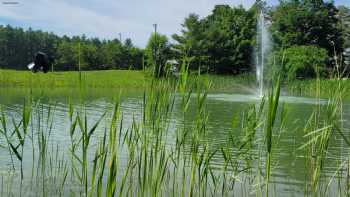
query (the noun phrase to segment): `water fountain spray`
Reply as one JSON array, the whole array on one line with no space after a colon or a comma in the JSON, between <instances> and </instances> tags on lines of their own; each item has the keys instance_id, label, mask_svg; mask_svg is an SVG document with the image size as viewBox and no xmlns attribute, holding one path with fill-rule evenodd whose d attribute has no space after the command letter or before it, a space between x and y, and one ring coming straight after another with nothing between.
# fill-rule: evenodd
<instances>
[{"instance_id":1,"label":"water fountain spray","mask_svg":"<svg viewBox=\"0 0 350 197\"><path fill-rule=\"evenodd\" d=\"M270 38L268 30L268 25L266 20L265 19L265 15L263 9L260 9L260 12L257 19L257 41L256 62L256 75L258 87L258 96L262 97L264 94L264 70L267 54L270 48Z\"/></svg>"}]
</instances>

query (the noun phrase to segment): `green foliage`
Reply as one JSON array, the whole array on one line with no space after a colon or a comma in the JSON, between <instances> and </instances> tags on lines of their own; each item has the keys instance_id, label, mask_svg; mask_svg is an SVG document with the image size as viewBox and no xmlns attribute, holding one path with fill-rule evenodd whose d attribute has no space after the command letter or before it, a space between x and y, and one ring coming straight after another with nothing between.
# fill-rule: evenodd
<instances>
[{"instance_id":1,"label":"green foliage","mask_svg":"<svg viewBox=\"0 0 350 197\"><path fill-rule=\"evenodd\" d=\"M145 51L145 55L147 63L147 66L154 68L154 74L157 78L165 74L165 72L164 68L167 60L168 60L172 57L171 52L171 47L168 38L164 35L162 35L158 33L152 33L148 41Z\"/></svg>"},{"instance_id":2,"label":"green foliage","mask_svg":"<svg viewBox=\"0 0 350 197\"><path fill-rule=\"evenodd\" d=\"M79 80L78 73L74 72L56 72L44 74L45 73L38 73L34 75L30 72L26 71L0 70L0 82L1 86L6 87L15 87L18 89L24 88L45 89L52 91L52 89L69 88L79 88ZM109 88L122 89L126 88L130 91L140 89L144 87L148 84L148 79L142 71L116 70L111 70L107 71L90 71L82 72L82 77L83 83L85 87L90 88L101 89L101 91L105 88Z\"/></svg>"},{"instance_id":3,"label":"green foliage","mask_svg":"<svg viewBox=\"0 0 350 197\"><path fill-rule=\"evenodd\" d=\"M134 46L131 39L126 39L124 45L124 49L123 53L124 55L122 60L120 61L125 63L120 65L123 65L125 69L126 68L131 69L129 68L136 69L142 69L143 67L143 58L144 54L143 50L140 49Z\"/></svg>"},{"instance_id":4,"label":"green foliage","mask_svg":"<svg viewBox=\"0 0 350 197\"><path fill-rule=\"evenodd\" d=\"M329 55L333 56L335 48L338 52L342 50L343 42L341 34L343 33L339 27L338 11L333 2L325 2L322 0L315 1L307 0L286 0L281 2L274 10L271 15L273 23L272 22L271 31L278 47L283 48L287 48L296 45L315 45L326 49Z\"/></svg>"},{"instance_id":5,"label":"green foliage","mask_svg":"<svg viewBox=\"0 0 350 197\"><path fill-rule=\"evenodd\" d=\"M202 23L198 15L194 14L190 14L184 21L182 25L183 29L182 31L182 35L175 34L171 37L178 43L173 46L178 51L179 55L193 58L190 65L190 69L197 69L207 62L209 58L206 53L202 53L205 51L204 42L205 37L204 30Z\"/></svg>"},{"instance_id":6,"label":"green foliage","mask_svg":"<svg viewBox=\"0 0 350 197\"><path fill-rule=\"evenodd\" d=\"M186 56L195 57L190 66L191 69L205 68L212 72L219 73L227 73L236 74L250 69L251 61L251 57L253 49L256 21L254 17L255 13L252 11L248 11L241 7L232 7L225 5L217 5L212 12L212 14L200 20L198 15L191 14L185 21L183 25L182 35L173 35L174 40L178 41L176 47L183 57L185 54Z\"/></svg>"},{"instance_id":7,"label":"green foliage","mask_svg":"<svg viewBox=\"0 0 350 197\"><path fill-rule=\"evenodd\" d=\"M275 64L276 71L281 71L281 74L284 74L284 77L290 80L297 78L307 78L316 77L317 74L323 75L326 70L325 70L328 57L326 50L316 46L294 46L284 50L282 50L274 54L275 60Z\"/></svg>"},{"instance_id":8,"label":"green foliage","mask_svg":"<svg viewBox=\"0 0 350 197\"><path fill-rule=\"evenodd\" d=\"M24 30L21 28L14 28L9 25L5 27L0 25L0 65L6 68L26 70L26 65L33 61L33 56L37 51L41 51L47 53L53 66L54 70L78 70L79 61L82 69L87 70L116 69L142 69L143 50L135 47L130 39L126 39L124 44L117 40L104 40L102 41L97 38L86 38L86 36L75 36L71 38L66 36L60 37L54 34L40 31L33 31L32 29Z\"/></svg>"},{"instance_id":9,"label":"green foliage","mask_svg":"<svg viewBox=\"0 0 350 197\"><path fill-rule=\"evenodd\" d=\"M4 66L17 69L22 69L26 68L26 65L31 62L33 57L34 53L41 50L46 52L50 56L54 58L57 47L59 41L59 37L51 33L44 32L40 31L33 31L30 27L26 32L21 28L14 28L8 25L6 26L0 26L0 62L1 66Z\"/></svg>"},{"instance_id":10,"label":"green foliage","mask_svg":"<svg viewBox=\"0 0 350 197\"><path fill-rule=\"evenodd\" d=\"M339 18L341 22L340 25L340 27L343 31L343 40L345 41L344 44L344 48L345 50L343 54L344 57L343 58L345 67L349 74L350 58L350 8L344 6L340 6L338 7L339 11Z\"/></svg>"},{"instance_id":11,"label":"green foliage","mask_svg":"<svg viewBox=\"0 0 350 197\"><path fill-rule=\"evenodd\" d=\"M345 42L344 44L344 48L349 48L350 46L350 8L343 6L339 6L338 8L339 12L340 26L340 28L343 32L343 38Z\"/></svg>"},{"instance_id":12,"label":"green foliage","mask_svg":"<svg viewBox=\"0 0 350 197\"><path fill-rule=\"evenodd\" d=\"M68 42L67 41L63 41L60 45L57 50L57 52L59 55L57 61L58 64L62 66L64 70L75 70L75 65L78 65L78 55L74 46Z\"/></svg>"}]
</instances>

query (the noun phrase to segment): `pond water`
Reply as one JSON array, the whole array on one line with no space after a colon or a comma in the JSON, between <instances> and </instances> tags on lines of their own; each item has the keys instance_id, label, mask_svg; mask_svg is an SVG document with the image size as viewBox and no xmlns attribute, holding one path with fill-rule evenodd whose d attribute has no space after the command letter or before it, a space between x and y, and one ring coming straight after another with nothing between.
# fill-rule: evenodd
<instances>
[{"instance_id":1,"label":"pond water","mask_svg":"<svg viewBox=\"0 0 350 197\"><path fill-rule=\"evenodd\" d=\"M304 128L315 107L317 100L309 98L282 96L280 100L287 110L287 123L284 130L279 133L278 144L273 151L272 161L271 196L307 196L305 189L310 180L310 170L306 164L309 160L308 156L300 147L306 143ZM238 90L239 94L216 93L208 95L206 102L209 116L207 124L207 133L203 143L208 143L212 149L221 149L228 138L228 133L232 132L237 136L242 136L243 134L240 128L242 117L249 106L258 105L261 99ZM50 106L55 106L52 130L48 149L51 154L57 150L66 156L69 155L70 138L69 134L68 97L75 103L80 102L75 90L71 89L57 89L34 94L37 99L40 98L40 112L44 114L49 110ZM85 96L85 104L90 126L98 120L104 112L112 110L114 105L113 98L120 94L116 90L102 89L90 89ZM348 159L349 148L338 133L333 133L322 173L323 177L321 182L326 185L335 174L341 163ZM26 98L30 90L26 89L0 88L0 104L7 116L16 119L20 118L24 98ZM121 112L125 129L131 127L132 119L142 119L143 93L135 91L121 94ZM0 167L3 177L6 177L13 165L7 148L0 148ZM24 149L24 182L30 182L32 170L32 151L28 144L28 149ZM233 192L237 196L256 196L253 183L237 186ZM174 136L177 127L181 127L182 117L179 107L175 107L172 116L172 122L169 136ZM350 128L350 103L343 103L343 119L342 123L344 128ZM345 181L345 178L332 180L329 185L328 195L341 193L337 187L338 181ZM257 146L253 151L252 162L256 164L260 162L264 163L264 159L259 160L263 148ZM92 139L100 139L109 121L103 120ZM221 156L214 156L211 163L219 168L223 166L225 162ZM11 186L2 186L1 192L6 192L10 191L16 193L17 185L15 181ZM121 151L120 160L121 165L126 165L127 153ZM15 168L14 179L19 176L19 164L14 157ZM35 189L27 189L23 196L35 196ZM166 143L170 147L176 143L172 137L168 137ZM264 135L263 131L258 130L256 139L261 141ZM188 114L195 113L195 108L190 105ZM320 100L321 105L325 105L328 100ZM5 147L5 140L1 135L0 140ZM91 147L96 147L96 140L93 140ZM254 172L258 174L259 168L254 167ZM188 119L192 119L192 115L187 115ZM234 120L239 122L233 125ZM260 171L264 172L264 166Z\"/></svg>"}]
</instances>

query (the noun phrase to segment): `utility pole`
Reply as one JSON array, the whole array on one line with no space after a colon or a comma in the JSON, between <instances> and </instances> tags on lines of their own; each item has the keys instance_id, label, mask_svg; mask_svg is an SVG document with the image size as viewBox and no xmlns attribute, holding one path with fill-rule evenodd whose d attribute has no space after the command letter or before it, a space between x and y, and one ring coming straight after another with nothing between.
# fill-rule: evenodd
<instances>
[{"instance_id":1,"label":"utility pole","mask_svg":"<svg viewBox=\"0 0 350 197\"><path fill-rule=\"evenodd\" d=\"M157 78L159 77L159 72L158 63L157 58L158 60L158 48L157 33L157 24L153 24L154 30L155 41L154 52L154 59L155 67L155 71L154 73Z\"/></svg>"},{"instance_id":2,"label":"utility pole","mask_svg":"<svg viewBox=\"0 0 350 197\"><path fill-rule=\"evenodd\" d=\"M79 81L80 79L79 83L81 84L82 77L81 74L81 53L80 55L81 51L81 44L79 39L78 52L78 60L79 74Z\"/></svg>"},{"instance_id":3,"label":"utility pole","mask_svg":"<svg viewBox=\"0 0 350 197\"><path fill-rule=\"evenodd\" d=\"M119 40L122 44L122 33L119 33Z\"/></svg>"},{"instance_id":4,"label":"utility pole","mask_svg":"<svg viewBox=\"0 0 350 197\"><path fill-rule=\"evenodd\" d=\"M81 44L79 40L78 49L78 65L79 73L81 70L81 63L80 56Z\"/></svg>"}]
</instances>

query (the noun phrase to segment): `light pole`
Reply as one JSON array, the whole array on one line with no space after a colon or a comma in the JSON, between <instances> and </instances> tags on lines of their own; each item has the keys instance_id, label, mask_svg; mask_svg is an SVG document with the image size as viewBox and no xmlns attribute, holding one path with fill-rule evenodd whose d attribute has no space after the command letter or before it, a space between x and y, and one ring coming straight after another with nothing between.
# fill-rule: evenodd
<instances>
[{"instance_id":1,"label":"light pole","mask_svg":"<svg viewBox=\"0 0 350 197\"><path fill-rule=\"evenodd\" d=\"M79 82L81 86L82 75L81 74L81 42L79 39L78 48L78 62L79 76Z\"/></svg>"},{"instance_id":2,"label":"light pole","mask_svg":"<svg viewBox=\"0 0 350 197\"><path fill-rule=\"evenodd\" d=\"M158 60L157 62L158 58L158 48L157 33L157 24L153 24L154 29L154 33L155 45L153 51L154 49L154 57L155 71L154 73L156 77L159 77L159 71Z\"/></svg>"}]
</instances>

